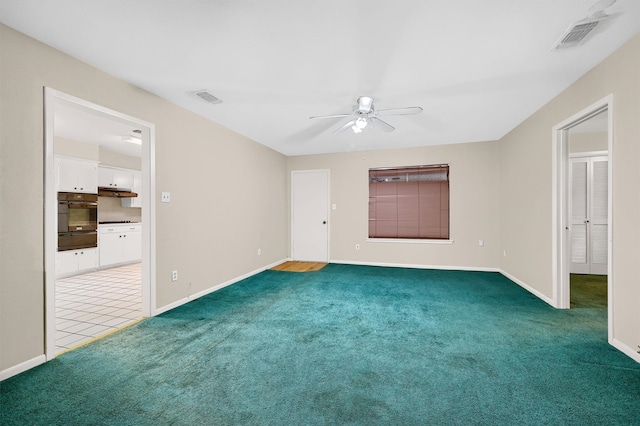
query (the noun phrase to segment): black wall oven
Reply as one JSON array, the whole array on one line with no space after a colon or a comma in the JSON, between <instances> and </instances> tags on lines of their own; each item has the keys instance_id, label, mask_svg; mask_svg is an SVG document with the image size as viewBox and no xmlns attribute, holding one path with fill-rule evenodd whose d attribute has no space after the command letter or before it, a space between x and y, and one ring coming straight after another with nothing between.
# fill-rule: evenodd
<instances>
[{"instance_id":1,"label":"black wall oven","mask_svg":"<svg viewBox=\"0 0 640 426\"><path fill-rule=\"evenodd\" d=\"M72 250L79 249L97 247L97 229L98 223L97 216L98 198L97 194L58 192L58 251Z\"/></svg>"}]
</instances>

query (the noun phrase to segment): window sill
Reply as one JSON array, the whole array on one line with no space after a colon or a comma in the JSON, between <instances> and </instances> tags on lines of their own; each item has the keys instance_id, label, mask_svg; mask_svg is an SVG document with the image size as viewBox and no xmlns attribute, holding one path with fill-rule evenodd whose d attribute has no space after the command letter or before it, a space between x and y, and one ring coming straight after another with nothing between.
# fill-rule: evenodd
<instances>
[{"instance_id":1,"label":"window sill","mask_svg":"<svg viewBox=\"0 0 640 426\"><path fill-rule=\"evenodd\" d=\"M365 241L369 242L380 243L398 243L421 244L440 244L449 245L454 243L454 240L448 240L426 239L400 239L378 238L369 238Z\"/></svg>"}]
</instances>

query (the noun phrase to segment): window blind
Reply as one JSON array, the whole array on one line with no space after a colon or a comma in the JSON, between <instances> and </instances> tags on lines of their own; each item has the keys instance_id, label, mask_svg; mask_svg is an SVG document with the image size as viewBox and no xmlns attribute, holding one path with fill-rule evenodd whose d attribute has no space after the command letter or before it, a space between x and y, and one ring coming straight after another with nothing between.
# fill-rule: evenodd
<instances>
[{"instance_id":1,"label":"window blind","mask_svg":"<svg viewBox=\"0 0 640 426\"><path fill-rule=\"evenodd\" d=\"M403 167L384 169L370 169L369 174L369 238L441 239L449 239L449 165L435 165L431 166Z\"/></svg>"}]
</instances>

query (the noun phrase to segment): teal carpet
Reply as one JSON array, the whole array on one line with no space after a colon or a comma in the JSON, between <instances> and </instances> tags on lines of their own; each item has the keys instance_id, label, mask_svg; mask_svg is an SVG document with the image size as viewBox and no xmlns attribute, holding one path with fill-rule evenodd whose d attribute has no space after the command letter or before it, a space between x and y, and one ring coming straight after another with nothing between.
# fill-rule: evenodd
<instances>
[{"instance_id":1,"label":"teal carpet","mask_svg":"<svg viewBox=\"0 0 640 426\"><path fill-rule=\"evenodd\" d=\"M154 318L142 322L5 381L1 385L1 425L281 425L392 424L537 425L640 424L640 365L607 344L606 308L586 308L562 311L553 309L497 273L422 270L352 266L332 264L317 272L301 273L267 271Z\"/></svg>"}]
</instances>

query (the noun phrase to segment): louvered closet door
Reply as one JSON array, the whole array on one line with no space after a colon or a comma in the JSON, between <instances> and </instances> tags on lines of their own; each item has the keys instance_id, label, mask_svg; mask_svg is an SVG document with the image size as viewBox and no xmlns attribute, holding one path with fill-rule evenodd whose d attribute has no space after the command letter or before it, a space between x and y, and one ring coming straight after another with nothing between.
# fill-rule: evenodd
<instances>
[{"instance_id":1,"label":"louvered closet door","mask_svg":"<svg viewBox=\"0 0 640 426\"><path fill-rule=\"evenodd\" d=\"M607 242L608 236L608 164L607 157L585 157L571 159L571 273L607 275L608 246Z\"/></svg>"}]
</instances>

